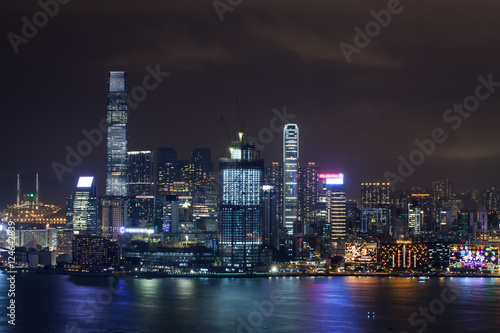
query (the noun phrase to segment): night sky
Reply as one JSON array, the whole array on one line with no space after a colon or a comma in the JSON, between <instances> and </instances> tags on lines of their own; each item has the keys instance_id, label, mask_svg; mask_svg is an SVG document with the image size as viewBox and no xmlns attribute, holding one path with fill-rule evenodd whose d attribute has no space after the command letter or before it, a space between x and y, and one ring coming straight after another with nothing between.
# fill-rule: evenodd
<instances>
[{"instance_id":1,"label":"night sky","mask_svg":"<svg viewBox=\"0 0 500 333\"><path fill-rule=\"evenodd\" d=\"M107 75L109 70L128 70L129 90L142 84L148 66L170 73L129 115L129 150L155 150L157 146L176 147L180 159L188 159L193 147L211 147L215 166L219 157L227 157L229 141L218 114L223 116L232 135L239 129L234 97L239 101L246 136L256 136L271 124L274 108L293 114L300 129L300 163L316 161L322 171L345 172L348 198L358 198L361 181L384 181L385 171L397 172L399 154L407 158L416 147L414 140L428 138L435 127L444 129L448 137L397 189L426 186L430 180L452 178L459 191L500 186L497 169L500 164L500 86L455 130L442 119L445 111L475 93L479 75L500 83L500 1L445 1L403 0L389 23L347 62L338 44L344 42L354 46L355 26L365 31L365 25L375 19L370 12L388 9L388 1L280 1L245 0L224 14L221 22L212 1L69 1L25 44L19 44L17 55L8 37L9 32L22 36L23 16L31 22L41 7L33 0L3 0L0 6L1 55L2 71L0 103L3 116L1 131L0 202L2 206L15 201L15 175L20 170L24 189L34 187L34 173L40 172L42 201L63 204L65 195L72 194L79 175L96 175L101 194L105 183L105 141L99 145L59 182L51 165L55 160L65 165L66 145L75 148L85 137L81 131L96 129L106 113ZM282 133L274 133L274 139L265 145L261 155L268 164L282 159Z\"/></svg>"}]
</instances>

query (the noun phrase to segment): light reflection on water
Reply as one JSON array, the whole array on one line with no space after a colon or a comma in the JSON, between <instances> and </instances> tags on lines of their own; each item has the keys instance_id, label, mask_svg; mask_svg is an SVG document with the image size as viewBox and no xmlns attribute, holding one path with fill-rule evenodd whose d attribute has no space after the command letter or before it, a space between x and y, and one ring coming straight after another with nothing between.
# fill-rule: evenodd
<instances>
[{"instance_id":1,"label":"light reflection on water","mask_svg":"<svg viewBox=\"0 0 500 333\"><path fill-rule=\"evenodd\" d=\"M53 275L26 274L18 276L16 283L17 327L27 332L64 332L67 324L82 328L82 332L320 332L417 332L409 323L409 316L442 296L443 289L456 290L459 294L454 302L445 305L444 311L435 317L425 332L497 332L500 324L500 279L490 278L434 278L421 282L415 278L362 277L270 278L181 279L129 279L116 281L109 278L73 277ZM3 308L7 305L7 283L3 273L0 277L0 301ZM6 316L2 316L1 325L6 326ZM375 312L376 316L368 317L367 312Z\"/></svg>"}]
</instances>

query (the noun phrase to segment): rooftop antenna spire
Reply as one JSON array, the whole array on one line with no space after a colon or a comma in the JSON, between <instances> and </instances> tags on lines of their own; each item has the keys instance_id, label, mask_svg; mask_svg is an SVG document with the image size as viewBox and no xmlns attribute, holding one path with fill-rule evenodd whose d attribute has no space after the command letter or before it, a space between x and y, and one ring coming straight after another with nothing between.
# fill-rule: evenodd
<instances>
[{"instance_id":1,"label":"rooftop antenna spire","mask_svg":"<svg viewBox=\"0 0 500 333\"><path fill-rule=\"evenodd\" d=\"M38 173L36 173L36 179L35 196L35 209L38 209L39 201L39 186L38 177Z\"/></svg>"},{"instance_id":2,"label":"rooftop antenna spire","mask_svg":"<svg viewBox=\"0 0 500 333\"><path fill-rule=\"evenodd\" d=\"M20 204L20 175L18 170L17 177L17 203L16 201L18 208Z\"/></svg>"}]
</instances>

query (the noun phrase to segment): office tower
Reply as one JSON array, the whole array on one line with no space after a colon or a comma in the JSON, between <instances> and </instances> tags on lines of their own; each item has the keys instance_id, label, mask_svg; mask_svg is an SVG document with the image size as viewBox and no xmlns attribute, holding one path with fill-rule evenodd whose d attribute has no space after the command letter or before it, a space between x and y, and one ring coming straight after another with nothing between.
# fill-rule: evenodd
<instances>
[{"instance_id":1,"label":"office tower","mask_svg":"<svg viewBox=\"0 0 500 333\"><path fill-rule=\"evenodd\" d=\"M102 237L104 237L112 240L116 240L119 233L119 228L123 226L128 226L128 200L125 200L121 197L109 196L105 196L101 198L101 205Z\"/></svg>"},{"instance_id":2,"label":"office tower","mask_svg":"<svg viewBox=\"0 0 500 333\"><path fill-rule=\"evenodd\" d=\"M431 190L430 192L431 196L431 214L432 224L436 226L437 229L440 229L441 221L441 210L450 210L453 204L454 194L454 181L447 179L443 179L445 180L433 181L430 182Z\"/></svg>"},{"instance_id":3,"label":"office tower","mask_svg":"<svg viewBox=\"0 0 500 333\"><path fill-rule=\"evenodd\" d=\"M129 198L128 203L128 209L127 222L126 226L136 228L140 228L155 229L154 221L155 222L155 196L148 196L138 195ZM159 229L154 231L160 231Z\"/></svg>"},{"instance_id":4,"label":"office tower","mask_svg":"<svg viewBox=\"0 0 500 333\"><path fill-rule=\"evenodd\" d=\"M73 212L74 200L75 196L76 195L72 194L66 197L66 215L65 213L66 219L66 226L68 229L72 229L73 221Z\"/></svg>"},{"instance_id":5,"label":"office tower","mask_svg":"<svg viewBox=\"0 0 500 333\"><path fill-rule=\"evenodd\" d=\"M466 210L464 211L460 211L458 214L458 231L459 235L463 237L463 239L468 240L470 240L471 226L473 224L474 218L474 213L475 212Z\"/></svg>"},{"instance_id":6,"label":"office tower","mask_svg":"<svg viewBox=\"0 0 500 333\"><path fill-rule=\"evenodd\" d=\"M432 181L431 184L431 189L433 200L438 201L448 200L452 199L454 192L454 182L453 180L445 179L446 180Z\"/></svg>"},{"instance_id":7,"label":"office tower","mask_svg":"<svg viewBox=\"0 0 500 333\"><path fill-rule=\"evenodd\" d=\"M155 225L157 229L163 232L170 233L178 233L180 225L180 205L179 198L174 195L164 195L166 196L156 198L155 213Z\"/></svg>"},{"instance_id":8,"label":"office tower","mask_svg":"<svg viewBox=\"0 0 500 333\"><path fill-rule=\"evenodd\" d=\"M389 208L391 205L391 194L390 183L367 182L365 183L361 183L361 230L366 233L373 234L392 234L390 222L391 220L391 211Z\"/></svg>"},{"instance_id":9,"label":"office tower","mask_svg":"<svg viewBox=\"0 0 500 333\"><path fill-rule=\"evenodd\" d=\"M309 162L306 167L299 167L298 194L299 219L304 227L303 231L305 236L307 236L309 227L315 222L315 207L318 196L318 169L315 162Z\"/></svg>"},{"instance_id":10,"label":"office tower","mask_svg":"<svg viewBox=\"0 0 500 333\"><path fill-rule=\"evenodd\" d=\"M178 160L176 161L167 161L158 171L158 195L178 195L187 196L191 195L191 191L194 187L195 183L195 178L194 165L188 160Z\"/></svg>"},{"instance_id":11,"label":"office tower","mask_svg":"<svg viewBox=\"0 0 500 333\"><path fill-rule=\"evenodd\" d=\"M106 195L111 196L127 196L127 135L128 129L127 76L126 72L118 71L109 71L109 86L107 112L107 140L106 163L107 170L106 187Z\"/></svg>"},{"instance_id":12,"label":"office tower","mask_svg":"<svg viewBox=\"0 0 500 333\"><path fill-rule=\"evenodd\" d=\"M150 196L154 195L154 153L151 151L127 151L128 159L128 196Z\"/></svg>"},{"instance_id":13,"label":"office tower","mask_svg":"<svg viewBox=\"0 0 500 333\"><path fill-rule=\"evenodd\" d=\"M322 192L326 194L327 222L329 226L329 239L331 246L332 254L336 255L343 245L342 246L342 241L346 236L346 199L344 185L344 175L341 173L334 173L330 174L319 174L318 177L321 181Z\"/></svg>"},{"instance_id":14,"label":"office tower","mask_svg":"<svg viewBox=\"0 0 500 333\"><path fill-rule=\"evenodd\" d=\"M196 225L196 229L204 231L216 231L218 226L217 223L219 198L217 189L211 185L201 185L196 187L192 194L193 201L192 206L192 214Z\"/></svg>"},{"instance_id":15,"label":"office tower","mask_svg":"<svg viewBox=\"0 0 500 333\"><path fill-rule=\"evenodd\" d=\"M487 229L490 230L499 230L500 224L499 226L500 218L500 214L497 212L489 211L487 215Z\"/></svg>"},{"instance_id":16,"label":"office tower","mask_svg":"<svg viewBox=\"0 0 500 333\"><path fill-rule=\"evenodd\" d=\"M223 266L229 271L248 271L261 264L261 258L259 248L262 242L262 213L261 190L263 178L264 161L254 156L254 143L243 141L243 133L239 132L239 140L231 142L230 153L231 158L221 158L219 164L221 179L221 193L219 223L220 242Z\"/></svg>"},{"instance_id":17,"label":"office tower","mask_svg":"<svg viewBox=\"0 0 500 333\"><path fill-rule=\"evenodd\" d=\"M297 124L286 124L283 133L284 137L283 144L283 188L284 186L283 195L283 221L287 234L291 236L297 236L303 232L298 224L298 191L297 176L299 152L299 132Z\"/></svg>"},{"instance_id":18,"label":"office tower","mask_svg":"<svg viewBox=\"0 0 500 333\"><path fill-rule=\"evenodd\" d=\"M390 183L361 183L361 208L378 208L389 207L391 203L391 194Z\"/></svg>"},{"instance_id":19,"label":"office tower","mask_svg":"<svg viewBox=\"0 0 500 333\"><path fill-rule=\"evenodd\" d=\"M380 234L391 234L390 225L390 209L386 208L361 208L361 221L362 231L373 235Z\"/></svg>"},{"instance_id":20,"label":"office tower","mask_svg":"<svg viewBox=\"0 0 500 333\"><path fill-rule=\"evenodd\" d=\"M493 188L482 191L480 198L480 207L485 209L489 211L498 211L498 200L497 193L494 188Z\"/></svg>"},{"instance_id":21,"label":"office tower","mask_svg":"<svg viewBox=\"0 0 500 333\"><path fill-rule=\"evenodd\" d=\"M416 200L411 200L408 204L408 221L409 233L412 235L421 235L423 230L424 218L425 214L420 205L420 202Z\"/></svg>"},{"instance_id":22,"label":"office tower","mask_svg":"<svg viewBox=\"0 0 500 333\"><path fill-rule=\"evenodd\" d=\"M264 182L266 185L273 186L276 192L277 196L277 220L278 226L282 229L284 224L283 223L283 169L279 162L272 162L270 166L266 168L265 174L265 178Z\"/></svg>"},{"instance_id":23,"label":"office tower","mask_svg":"<svg viewBox=\"0 0 500 333\"><path fill-rule=\"evenodd\" d=\"M417 213L419 209L422 213L422 219L419 223L419 228L420 232L418 234L425 231L431 231L433 232L438 230L440 221L434 214L432 208L432 202L430 194L426 190L419 188L413 188L412 191L413 192L408 199L408 209L413 208L415 208L413 213ZM410 215L410 211L408 210L408 219L413 218ZM416 216L416 221L419 219ZM415 227L414 231L418 230ZM412 227L409 225L410 229Z\"/></svg>"},{"instance_id":24,"label":"office tower","mask_svg":"<svg viewBox=\"0 0 500 333\"><path fill-rule=\"evenodd\" d=\"M158 147L157 150L157 170L156 177L157 195L161 195L166 194L170 191L170 186L175 179L176 166L177 156L177 152L174 148Z\"/></svg>"},{"instance_id":25,"label":"office tower","mask_svg":"<svg viewBox=\"0 0 500 333\"><path fill-rule=\"evenodd\" d=\"M392 201L392 205L397 209L403 210L406 211L407 209L408 203L408 199L411 195L412 192L409 190L399 190L391 192Z\"/></svg>"},{"instance_id":26,"label":"office tower","mask_svg":"<svg viewBox=\"0 0 500 333\"><path fill-rule=\"evenodd\" d=\"M327 198L326 193L323 189L321 184L318 194L318 199L315 206L315 218L317 225L317 229L319 232L319 240L320 238L319 246L314 250L318 253L320 253L320 257L324 258L328 257L331 251L330 232L330 225L328 220L327 207ZM323 181L320 182L323 183Z\"/></svg>"},{"instance_id":27,"label":"office tower","mask_svg":"<svg viewBox=\"0 0 500 333\"><path fill-rule=\"evenodd\" d=\"M79 177L76 191L73 197L71 211L72 219L67 221L70 222L67 226L68 228L73 229L75 234L96 234L98 231L98 226L97 222L98 218L98 202L94 177Z\"/></svg>"},{"instance_id":28,"label":"office tower","mask_svg":"<svg viewBox=\"0 0 500 333\"><path fill-rule=\"evenodd\" d=\"M278 197L276 189L270 185L262 185L263 195L263 245L272 247L279 250L279 231L277 219L277 207Z\"/></svg>"},{"instance_id":29,"label":"office tower","mask_svg":"<svg viewBox=\"0 0 500 333\"><path fill-rule=\"evenodd\" d=\"M213 172L213 162L211 159L211 152L210 148L196 148L192 150L191 155L191 163L193 163L196 169L197 168L199 167L204 174L208 176L209 174Z\"/></svg>"},{"instance_id":30,"label":"office tower","mask_svg":"<svg viewBox=\"0 0 500 333\"><path fill-rule=\"evenodd\" d=\"M474 231L479 230L480 230L484 231L488 229L488 225L487 210L483 208L480 208L474 212L473 229Z\"/></svg>"},{"instance_id":31,"label":"office tower","mask_svg":"<svg viewBox=\"0 0 500 333\"><path fill-rule=\"evenodd\" d=\"M350 199L346 201L346 210L347 228L348 234L352 234L358 232L360 232L362 228L361 225L361 212L359 208L358 209L357 201L355 200Z\"/></svg>"}]
</instances>

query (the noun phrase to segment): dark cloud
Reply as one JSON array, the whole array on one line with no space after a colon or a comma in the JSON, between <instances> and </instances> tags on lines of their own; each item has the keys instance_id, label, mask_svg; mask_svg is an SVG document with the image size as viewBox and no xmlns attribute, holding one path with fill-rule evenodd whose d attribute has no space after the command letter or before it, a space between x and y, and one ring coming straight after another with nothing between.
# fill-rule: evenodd
<instances>
[{"instance_id":1,"label":"dark cloud","mask_svg":"<svg viewBox=\"0 0 500 333\"><path fill-rule=\"evenodd\" d=\"M373 18L369 11L387 9L387 1L244 1L220 21L211 1L166 2L162 1L73 1L61 7L58 14L15 54L6 36L10 32L20 34L23 16L30 18L40 9L36 1L2 1L0 27L5 37L2 46L2 108L4 123L0 138L2 142L2 203L13 200L12 182L18 169L27 176L39 171L50 199L61 203L63 196L71 192L77 176L86 173L95 174L104 185L104 144L99 145L60 185L51 167L53 161L64 161L66 145L74 147L84 138L81 130L97 128L106 111L106 76L108 70L128 70L130 88L141 84L147 66L159 66L172 74L130 113L130 149L154 149L158 146L176 146L182 158L187 158L192 147L212 147L214 159L226 155L228 142L218 115L223 115L232 131L237 131L234 97L239 97L246 133L255 136L270 123L273 107L280 109L285 105L295 115L301 131L301 162L316 161L324 171L344 171L349 182L348 195L358 196L360 181L383 180L384 171L397 169L399 155L408 156L415 147L414 140L426 138L436 126L445 128L450 138L400 186L425 185L432 179L455 176L458 188L497 186L494 170L499 161L498 146L500 135L496 128L499 119L500 91L495 93L455 132L443 120L444 111L474 92L478 76L491 74L500 82L500 24L497 17L500 3L485 1L400 1L404 9L364 48L347 63L339 46L341 42L353 44L355 25L362 29ZM262 153L267 162L281 160L281 136L278 132Z\"/></svg>"}]
</instances>

